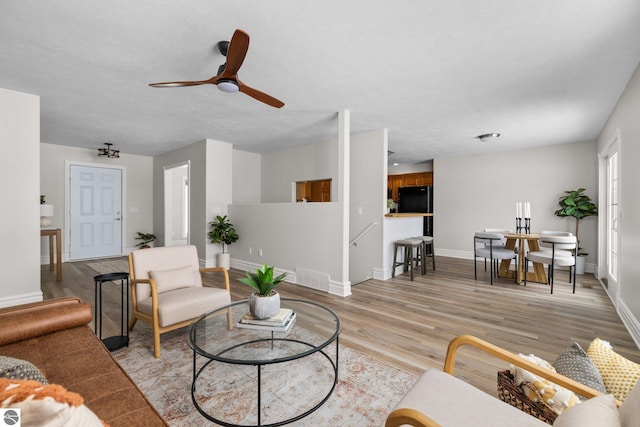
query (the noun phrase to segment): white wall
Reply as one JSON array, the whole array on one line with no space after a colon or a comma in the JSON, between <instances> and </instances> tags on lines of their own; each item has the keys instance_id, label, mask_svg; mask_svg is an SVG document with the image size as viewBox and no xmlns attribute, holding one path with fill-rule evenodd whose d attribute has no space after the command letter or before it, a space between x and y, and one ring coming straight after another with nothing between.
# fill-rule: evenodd
<instances>
[{"instance_id":1,"label":"white wall","mask_svg":"<svg viewBox=\"0 0 640 427\"><path fill-rule=\"evenodd\" d=\"M638 184L640 180L640 168L637 163L640 158L640 67L638 67L629 82L624 92L612 113L598 140L598 152L603 149L617 129L620 129L621 139L620 171L621 175L620 186L620 197L621 215L619 227L621 248L619 256L620 273L619 278L619 295L618 310L636 342L640 347L640 202Z\"/></svg>"},{"instance_id":2,"label":"white wall","mask_svg":"<svg viewBox=\"0 0 640 427\"><path fill-rule=\"evenodd\" d=\"M164 167L188 161L190 162L190 221L189 242L197 247L201 264L207 266L213 266L215 254L220 252L219 245L210 244L207 234L210 230L209 223L218 215L227 215L227 207L232 201L232 144L207 139L190 145L155 157L153 166L154 188L154 229L157 236L159 245L164 245L165 240L164 231Z\"/></svg>"},{"instance_id":3,"label":"white wall","mask_svg":"<svg viewBox=\"0 0 640 427\"><path fill-rule=\"evenodd\" d=\"M112 158L98 157L97 150L41 143L40 148L40 159L41 167L40 192L46 196L46 202L54 205L54 216L52 220L53 225L63 228L64 224L65 198L65 170L67 161L98 166L118 166L124 168L125 184L123 194L127 197L123 201L123 254L129 253L139 241L135 240L136 232L156 232L152 230L153 204L153 191L152 168L153 161L152 157L120 153L120 158ZM48 263L48 244L42 239L40 251L41 263ZM69 252L69 242L63 229L63 259L67 260Z\"/></svg>"},{"instance_id":4,"label":"white wall","mask_svg":"<svg viewBox=\"0 0 640 427\"><path fill-rule=\"evenodd\" d=\"M502 228L515 230L515 202L522 201L531 201L532 231L555 230L575 231L575 221L571 218L557 218L553 213L558 207L558 199L564 191L583 187L593 200L597 200L597 166L596 141L556 145L524 150L491 153L485 155L438 158L434 160L434 218L435 244L438 254L472 259L472 239L474 232L486 228ZM580 221L580 244L589 254L587 261L589 269L593 271L593 264L597 259L596 229L597 217L590 217Z\"/></svg>"},{"instance_id":5,"label":"white wall","mask_svg":"<svg viewBox=\"0 0 640 427\"><path fill-rule=\"evenodd\" d=\"M0 210L0 240L3 244L0 259L0 271L2 271L2 281L0 285L0 307L9 306L41 300L39 256L40 244L39 206L40 186L40 100L38 96L4 89L0 89L0 147L2 154L0 177L3 204Z\"/></svg>"},{"instance_id":6,"label":"white wall","mask_svg":"<svg viewBox=\"0 0 640 427\"><path fill-rule=\"evenodd\" d=\"M392 164L388 166L388 174L393 175L409 173L415 173L433 171L433 160L428 160L430 161L426 161L415 163L394 165ZM389 156L389 160L393 161L393 155Z\"/></svg>"},{"instance_id":7,"label":"white wall","mask_svg":"<svg viewBox=\"0 0 640 427\"><path fill-rule=\"evenodd\" d=\"M383 268L383 219L386 212L387 164L387 129L351 134L350 144L351 150L350 212L349 237L350 242L373 223L378 224L372 228L353 246L349 250L349 280L353 285L373 277Z\"/></svg>"},{"instance_id":8,"label":"white wall","mask_svg":"<svg viewBox=\"0 0 640 427\"><path fill-rule=\"evenodd\" d=\"M247 270L263 263L275 266L277 270L288 271L290 275L287 280L318 289L342 295L351 294L344 262L346 247L344 243L344 233L349 224L343 225L344 203L338 200L337 194L340 187L339 162L339 150L345 149L337 139L321 143L291 148L261 155L261 204L245 204L235 203L229 207L229 218L236 227L240 238L231 248L233 267ZM292 203L292 181L332 178L332 203Z\"/></svg>"},{"instance_id":9,"label":"white wall","mask_svg":"<svg viewBox=\"0 0 640 427\"><path fill-rule=\"evenodd\" d=\"M336 201L336 182L338 175L337 145L335 140L320 143L294 147L286 149L263 154L261 171L262 193L261 202L266 203L292 202L292 182L299 181L323 179L332 179L332 201Z\"/></svg>"},{"instance_id":10,"label":"white wall","mask_svg":"<svg viewBox=\"0 0 640 427\"><path fill-rule=\"evenodd\" d=\"M233 179L232 186L233 199L232 203L242 204L261 203L261 155L238 150L233 150L233 160L232 175Z\"/></svg>"}]
</instances>

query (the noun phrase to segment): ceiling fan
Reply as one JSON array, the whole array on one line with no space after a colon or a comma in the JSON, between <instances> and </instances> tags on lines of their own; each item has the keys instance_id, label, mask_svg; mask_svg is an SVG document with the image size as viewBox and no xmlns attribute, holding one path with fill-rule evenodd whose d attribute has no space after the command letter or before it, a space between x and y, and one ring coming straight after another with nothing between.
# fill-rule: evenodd
<instances>
[{"instance_id":1,"label":"ceiling fan","mask_svg":"<svg viewBox=\"0 0 640 427\"><path fill-rule=\"evenodd\" d=\"M220 41L217 45L221 53L227 58L226 63L220 66L217 75L207 80L197 81L186 81L151 83L149 86L161 88L168 87L176 87L193 86L207 84L212 84L217 86L221 90L225 92L235 92L239 91L259 101L276 108L281 108L285 103L267 94L246 85L239 79L237 74L245 58L249 45L249 35L242 30L236 29L230 42L224 41Z\"/></svg>"}]
</instances>

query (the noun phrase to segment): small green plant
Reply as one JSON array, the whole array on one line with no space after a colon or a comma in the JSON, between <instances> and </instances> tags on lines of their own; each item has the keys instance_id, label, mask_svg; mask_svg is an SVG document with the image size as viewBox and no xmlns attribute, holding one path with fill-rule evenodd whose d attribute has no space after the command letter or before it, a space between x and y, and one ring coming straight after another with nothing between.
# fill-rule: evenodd
<instances>
[{"instance_id":1,"label":"small green plant","mask_svg":"<svg viewBox=\"0 0 640 427\"><path fill-rule=\"evenodd\" d=\"M565 191L563 196L559 198L560 209L556 210L554 214L559 217L572 217L576 219L575 231L575 235L579 246L580 241L578 236L580 219L581 220L589 216L597 216L598 212L597 207L591 200L589 196L583 194L585 190L583 187L576 190ZM588 255L585 253L580 252L580 248L578 248L581 255Z\"/></svg>"},{"instance_id":2,"label":"small green plant","mask_svg":"<svg viewBox=\"0 0 640 427\"><path fill-rule=\"evenodd\" d=\"M45 197L45 195L40 195L40 204L46 204Z\"/></svg>"},{"instance_id":3,"label":"small green plant","mask_svg":"<svg viewBox=\"0 0 640 427\"><path fill-rule=\"evenodd\" d=\"M141 242L135 245L136 246L144 247L148 247L148 243L152 242L157 238L154 234L150 233L145 233L137 232L137 237L134 239L138 240L142 240Z\"/></svg>"},{"instance_id":4,"label":"small green plant","mask_svg":"<svg viewBox=\"0 0 640 427\"><path fill-rule=\"evenodd\" d=\"M211 230L207 233L211 243L222 244L222 253L225 253L225 246L230 245L238 240L239 236L234 228L233 224L228 221L227 216L221 216L217 215L215 220L209 223Z\"/></svg>"},{"instance_id":5,"label":"small green plant","mask_svg":"<svg viewBox=\"0 0 640 427\"><path fill-rule=\"evenodd\" d=\"M287 275L287 273L281 274L274 278L274 267L263 263L262 267L253 272L248 271L245 278L237 279L242 283L256 289L257 293L262 296L269 296L276 286L281 282L282 282Z\"/></svg>"}]
</instances>

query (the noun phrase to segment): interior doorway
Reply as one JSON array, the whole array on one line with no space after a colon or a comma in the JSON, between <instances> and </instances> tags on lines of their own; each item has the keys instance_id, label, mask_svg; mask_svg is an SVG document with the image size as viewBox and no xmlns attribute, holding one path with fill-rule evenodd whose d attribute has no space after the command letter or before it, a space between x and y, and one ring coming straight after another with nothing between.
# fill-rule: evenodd
<instances>
[{"instance_id":1,"label":"interior doorway","mask_svg":"<svg viewBox=\"0 0 640 427\"><path fill-rule=\"evenodd\" d=\"M66 238L69 243L69 259L74 260L122 256L122 241L123 219L122 211L123 187L123 169L119 167L113 167L82 164L68 164L67 170L68 176L68 207L65 222L69 225L65 227L68 231Z\"/></svg>"},{"instance_id":2,"label":"interior doorway","mask_svg":"<svg viewBox=\"0 0 640 427\"><path fill-rule=\"evenodd\" d=\"M188 245L189 241L190 221L189 222L190 208L190 163L187 161L182 163L166 166L164 168L164 224L165 246L175 246Z\"/></svg>"},{"instance_id":3,"label":"interior doorway","mask_svg":"<svg viewBox=\"0 0 640 427\"><path fill-rule=\"evenodd\" d=\"M598 275L608 293L613 304L617 307L620 290L619 275L619 253L621 245L620 238L620 213L621 209L620 192L620 151L621 147L620 138L620 131L618 128L604 149L599 154L599 178L600 182L599 189L599 253L598 260L599 268Z\"/></svg>"}]
</instances>

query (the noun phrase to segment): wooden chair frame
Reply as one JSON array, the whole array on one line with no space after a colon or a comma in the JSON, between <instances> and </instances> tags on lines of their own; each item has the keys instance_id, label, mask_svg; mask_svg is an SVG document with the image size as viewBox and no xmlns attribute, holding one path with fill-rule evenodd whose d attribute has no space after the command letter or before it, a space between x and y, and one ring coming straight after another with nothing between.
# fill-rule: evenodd
<instances>
[{"instance_id":1,"label":"wooden chair frame","mask_svg":"<svg viewBox=\"0 0 640 427\"><path fill-rule=\"evenodd\" d=\"M151 324L153 329L154 357L159 358L161 350L160 343L160 335L164 333L188 326L204 313L200 313L196 317L164 327L160 327L158 315L158 298L157 285L153 279L136 279L135 277L132 254L129 254L128 259L129 265L132 306L132 314L129 326L130 331L133 329L138 319ZM147 284L151 287L152 309L152 316L138 310L137 303L136 286L140 284ZM200 274L210 272L217 272L222 273L224 277L226 290L230 292L230 288L228 271L222 267L211 267L205 268L199 267ZM233 328L232 312L229 308L227 311L227 319L229 331Z\"/></svg>"},{"instance_id":2,"label":"wooden chair frame","mask_svg":"<svg viewBox=\"0 0 640 427\"><path fill-rule=\"evenodd\" d=\"M555 372L540 366L502 348L470 335L460 335L451 340L448 346L443 372L453 375L456 355L459 348L464 345L469 345L507 362L523 368L552 382L587 398L591 398L602 394L601 392ZM384 427L398 427L404 425L408 425L416 427L441 427L438 423L421 412L410 408L399 408L390 413ZM620 406L621 402L616 401L617 406Z\"/></svg>"}]
</instances>

